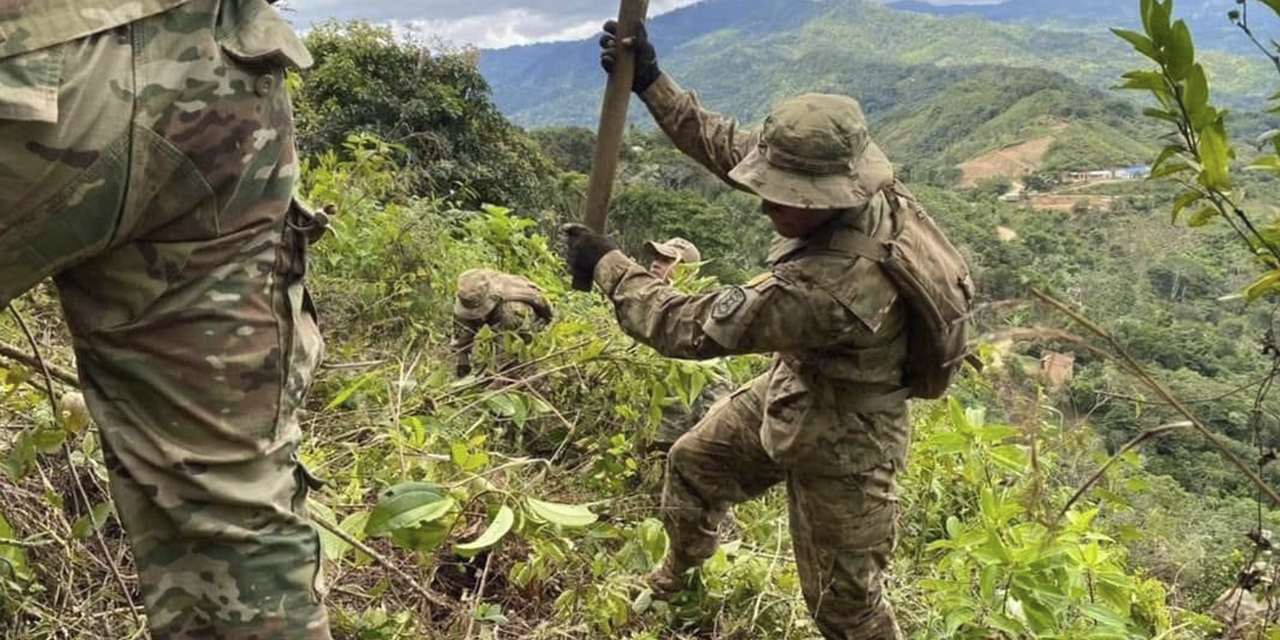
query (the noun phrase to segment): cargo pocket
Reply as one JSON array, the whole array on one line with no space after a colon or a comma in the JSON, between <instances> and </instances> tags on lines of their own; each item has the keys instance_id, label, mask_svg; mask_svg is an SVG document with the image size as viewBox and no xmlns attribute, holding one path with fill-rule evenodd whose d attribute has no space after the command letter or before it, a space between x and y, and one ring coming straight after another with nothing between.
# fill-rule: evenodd
<instances>
[{"instance_id":1,"label":"cargo pocket","mask_svg":"<svg viewBox=\"0 0 1280 640\"><path fill-rule=\"evenodd\" d=\"M10 120L49 123L56 123L58 119L58 99L65 45L55 45L41 49L0 59L0 87L5 88L0 93L0 120Z\"/></svg>"},{"instance_id":2,"label":"cargo pocket","mask_svg":"<svg viewBox=\"0 0 1280 640\"><path fill-rule=\"evenodd\" d=\"M821 407L820 390L814 387L814 381L803 379L780 360L775 360L769 379L764 399L761 433L761 443L766 452L776 463L789 468L807 463L807 459L812 455L823 430L831 428L830 421L822 419L830 412L824 412Z\"/></svg>"},{"instance_id":3,"label":"cargo pocket","mask_svg":"<svg viewBox=\"0 0 1280 640\"><path fill-rule=\"evenodd\" d=\"M285 363L284 382L281 391L279 424L296 428L297 414L312 383L324 354L325 345L320 332L318 314L313 300L305 284L309 246L317 237L317 217L301 202L294 197L287 212L284 239L285 258L281 262L288 317L283 330Z\"/></svg>"}]
</instances>

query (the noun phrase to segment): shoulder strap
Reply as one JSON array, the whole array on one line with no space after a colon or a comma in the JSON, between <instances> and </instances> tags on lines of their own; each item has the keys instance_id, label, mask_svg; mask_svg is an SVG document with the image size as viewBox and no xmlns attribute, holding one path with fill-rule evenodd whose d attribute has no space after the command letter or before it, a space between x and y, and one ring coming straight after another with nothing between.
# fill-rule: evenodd
<instances>
[{"instance_id":1,"label":"shoulder strap","mask_svg":"<svg viewBox=\"0 0 1280 640\"><path fill-rule=\"evenodd\" d=\"M829 246L834 250L864 257L877 262L883 262L889 258L892 250L889 242L878 240L858 230L849 228L844 228L835 232L832 236Z\"/></svg>"}]
</instances>

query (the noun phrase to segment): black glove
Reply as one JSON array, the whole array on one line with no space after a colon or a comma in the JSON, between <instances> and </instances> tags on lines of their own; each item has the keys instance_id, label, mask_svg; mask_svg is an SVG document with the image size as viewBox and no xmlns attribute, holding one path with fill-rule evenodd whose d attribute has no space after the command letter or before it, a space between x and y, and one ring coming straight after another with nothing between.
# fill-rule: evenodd
<instances>
[{"instance_id":1,"label":"black glove","mask_svg":"<svg viewBox=\"0 0 1280 640\"><path fill-rule=\"evenodd\" d=\"M457 378L464 378L470 374L472 370L472 367L469 361L465 359L459 359L456 365L455 373Z\"/></svg>"},{"instance_id":2,"label":"black glove","mask_svg":"<svg viewBox=\"0 0 1280 640\"><path fill-rule=\"evenodd\" d=\"M635 36L622 44L631 47L635 53L636 65L632 91L638 94L642 93L650 87L662 73L658 67L656 51L648 39L646 27L641 23ZM616 37L618 26L616 20L608 20L603 27L604 32L599 41L601 49L601 64L606 72L612 74L617 58L618 42Z\"/></svg>"},{"instance_id":3,"label":"black glove","mask_svg":"<svg viewBox=\"0 0 1280 640\"><path fill-rule=\"evenodd\" d=\"M567 251L566 261L573 278L573 287L580 291L589 291L594 278L595 268L602 257L620 247L608 236L594 232L585 225L574 223L563 225L562 232L566 238Z\"/></svg>"}]
</instances>

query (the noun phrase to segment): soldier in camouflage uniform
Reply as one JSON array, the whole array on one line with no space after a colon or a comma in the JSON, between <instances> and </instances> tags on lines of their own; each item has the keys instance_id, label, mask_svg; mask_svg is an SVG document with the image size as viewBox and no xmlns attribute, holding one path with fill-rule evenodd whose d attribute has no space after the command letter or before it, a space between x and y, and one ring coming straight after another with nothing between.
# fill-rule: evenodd
<instances>
[{"instance_id":1,"label":"soldier in camouflage uniform","mask_svg":"<svg viewBox=\"0 0 1280 640\"><path fill-rule=\"evenodd\" d=\"M665 563L648 581L659 595L682 589L686 572L715 553L717 525L730 507L784 483L788 492L791 532L804 597L823 637L833 640L901 638L884 590L898 522L895 476L904 468L910 435L903 374L907 353L907 307L877 263L859 257L846 248L853 230L880 239L891 234L892 212L883 190L894 181L890 162L870 139L858 102L844 96L809 94L778 104L758 131L741 131L734 121L702 109L695 98L658 70L656 55L643 34L633 43L639 60L634 89L678 148L734 187L755 193L780 236L768 256L771 272L747 286L729 287L701 295L680 294L625 257L610 239L578 225L567 230L570 269L577 277L590 274L615 306L624 331L669 357L702 358L745 353L775 353L771 370L718 405L671 449L662 514L672 545ZM617 44L610 32L602 38L604 67L611 69Z\"/></svg>"},{"instance_id":2,"label":"soldier in camouflage uniform","mask_svg":"<svg viewBox=\"0 0 1280 640\"><path fill-rule=\"evenodd\" d=\"M726 397L735 389L728 380L717 378L710 381L688 408L678 405L667 407L663 410L662 420L649 450L667 452L677 440L695 426L714 404L722 398ZM693 243L683 238L676 237L663 242L648 241L644 244L645 252L650 260L649 273L664 282L669 282L677 266L681 264L696 265L702 262L700 251Z\"/></svg>"},{"instance_id":3,"label":"soldier in camouflage uniform","mask_svg":"<svg viewBox=\"0 0 1280 640\"><path fill-rule=\"evenodd\" d=\"M553 319L553 310L540 288L526 278L487 269L474 269L463 273L458 279L454 310L455 336L451 346L457 358L457 375L462 378L471 372L471 357L477 333L486 325L495 330L513 332L526 343L531 340L534 332L545 327Z\"/></svg>"},{"instance_id":4,"label":"soldier in camouflage uniform","mask_svg":"<svg viewBox=\"0 0 1280 640\"><path fill-rule=\"evenodd\" d=\"M131 541L152 637L158 640L328 639L330 635L321 596L320 540L306 516L305 499L314 481L299 461L299 409L324 349L304 281L308 242L321 230L292 197L298 174L291 109L284 85L286 67L307 67L312 59L296 35L266 0L0 0L0 307L52 275L72 333L86 402L99 427L115 506Z\"/></svg>"}]
</instances>

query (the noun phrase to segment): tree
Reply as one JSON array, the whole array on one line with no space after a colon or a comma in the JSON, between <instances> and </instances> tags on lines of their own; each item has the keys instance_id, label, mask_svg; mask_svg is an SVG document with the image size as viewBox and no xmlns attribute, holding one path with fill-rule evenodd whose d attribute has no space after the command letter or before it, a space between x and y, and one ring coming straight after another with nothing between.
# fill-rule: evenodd
<instances>
[{"instance_id":1,"label":"tree","mask_svg":"<svg viewBox=\"0 0 1280 640\"><path fill-rule=\"evenodd\" d=\"M340 146L351 133L368 132L405 148L404 166L417 195L444 197L466 206L484 202L528 207L541 205L555 165L524 132L509 123L490 101L490 88L477 69L474 51L432 50L422 44L398 40L390 29L357 22L342 24L330 22L313 30L305 40L316 61L314 67L304 73L296 101L300 149L305 156Z\"/></svg>"}]
</instances>

